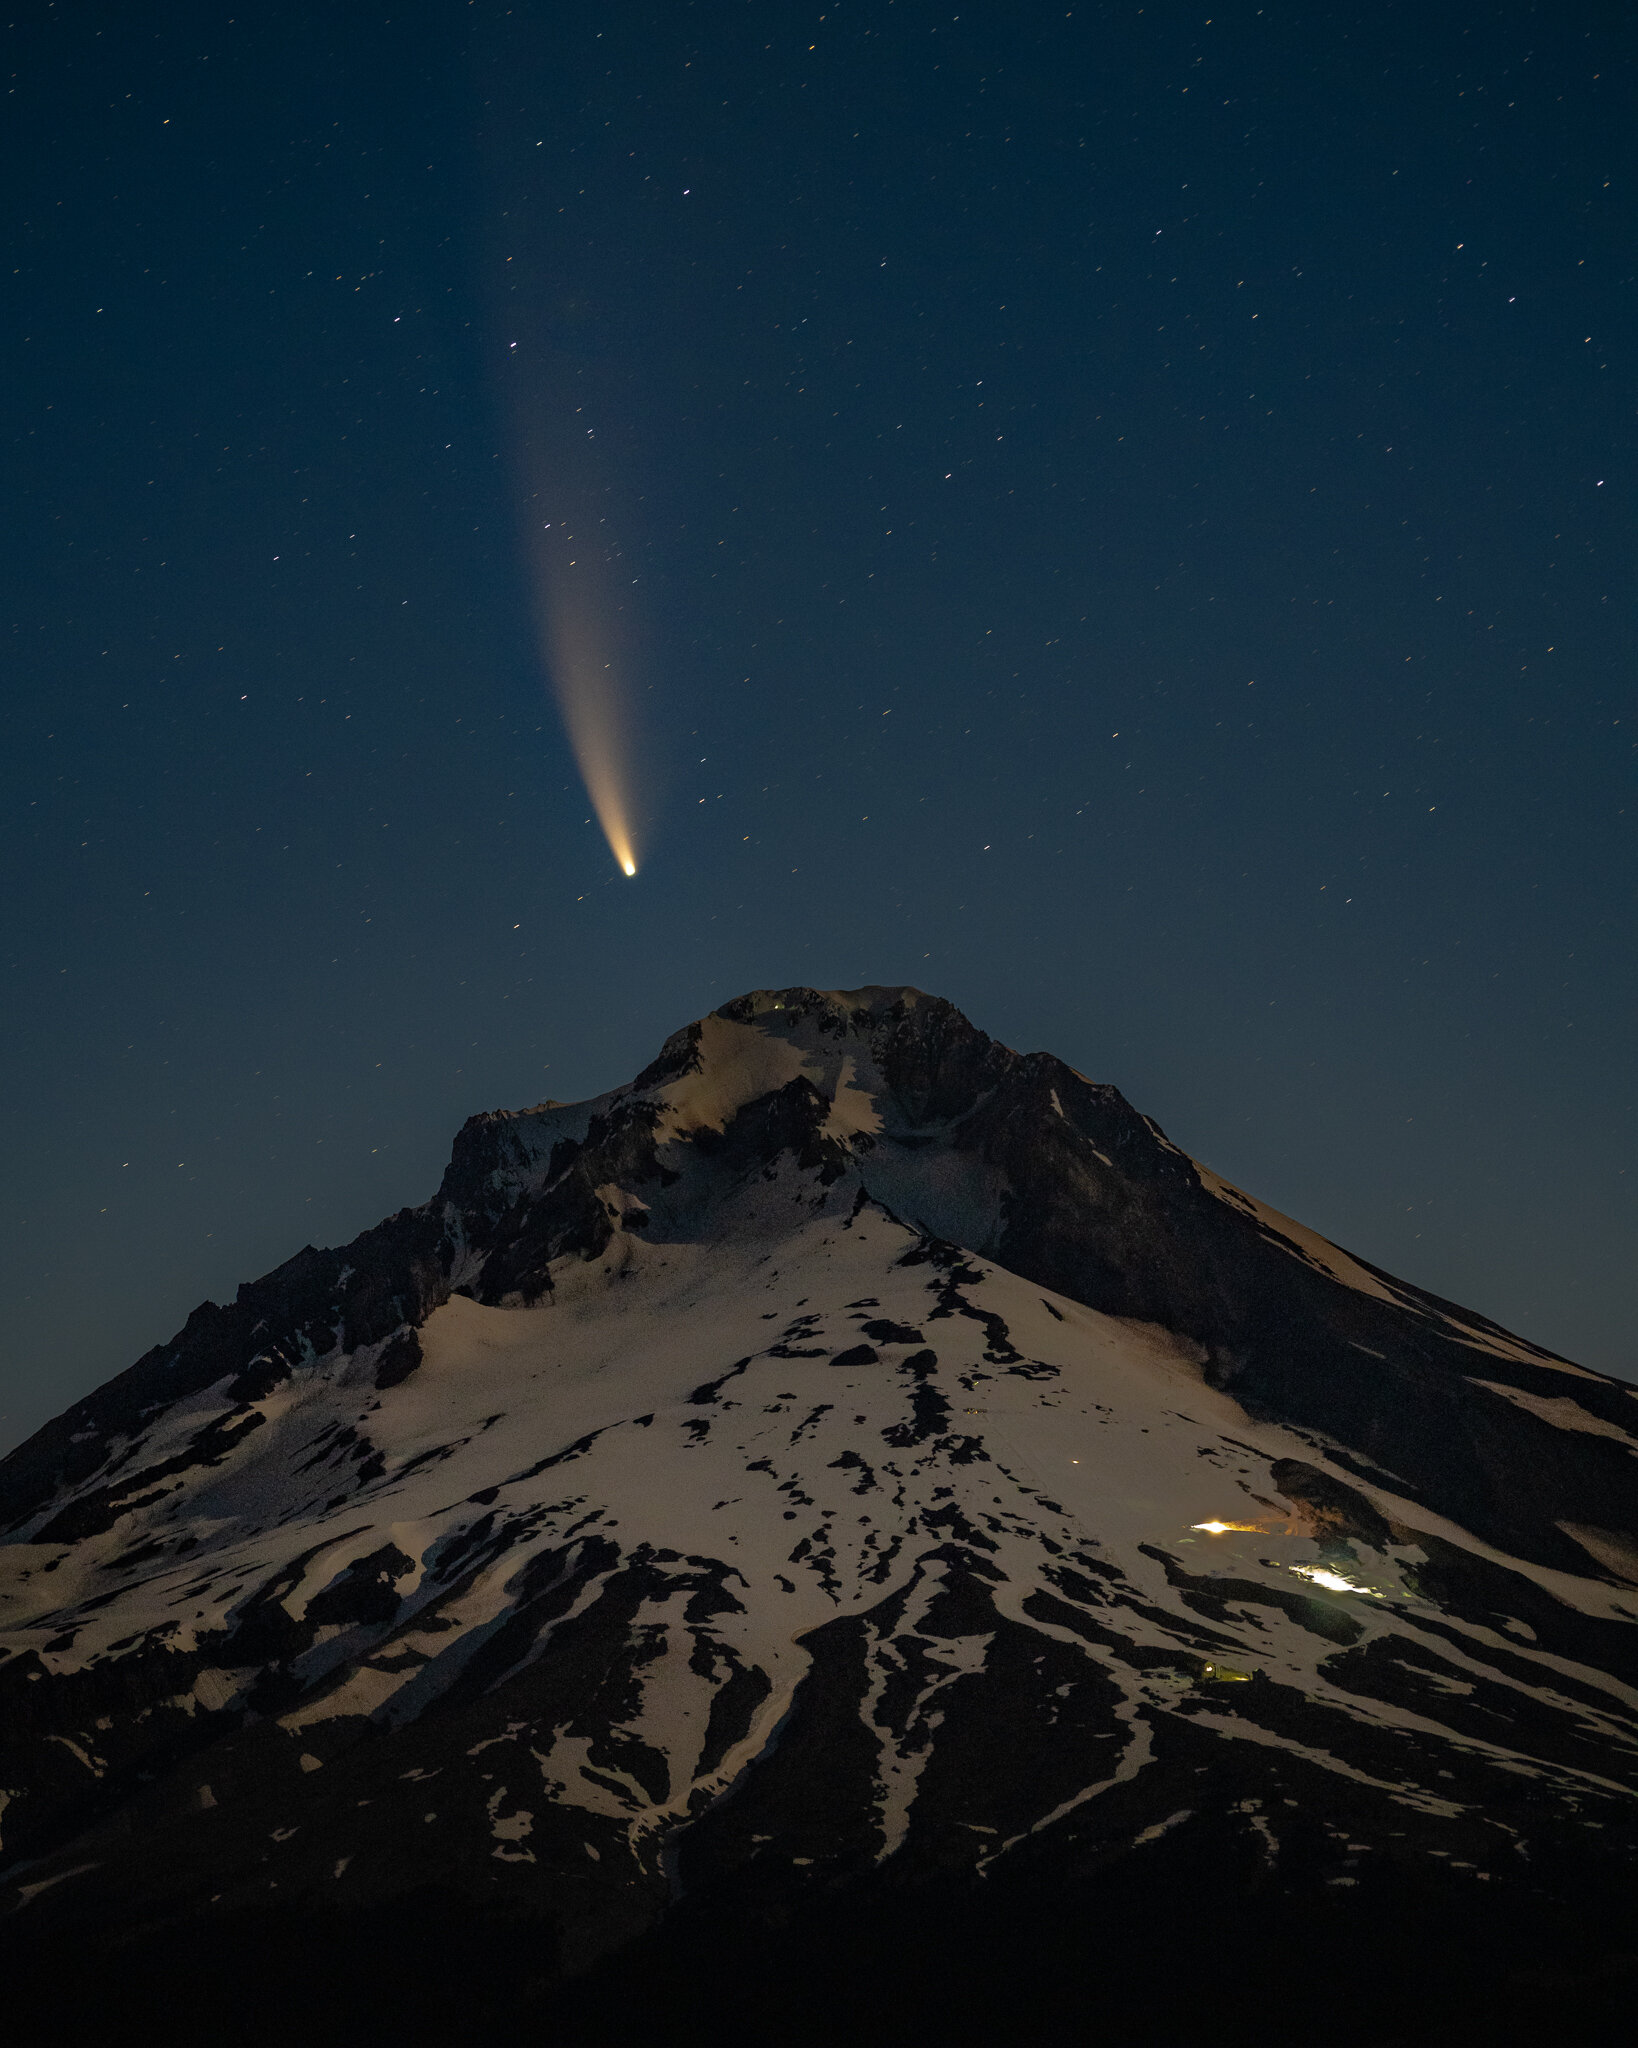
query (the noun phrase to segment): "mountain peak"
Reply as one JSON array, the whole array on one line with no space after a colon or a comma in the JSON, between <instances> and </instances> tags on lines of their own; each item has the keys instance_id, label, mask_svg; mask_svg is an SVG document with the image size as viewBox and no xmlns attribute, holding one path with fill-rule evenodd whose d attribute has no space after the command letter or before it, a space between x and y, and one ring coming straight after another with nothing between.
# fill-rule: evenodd
<instances>
[{"instance_id":1,"label":"mountain peak","mask_svg":"<svg viewBox=\"0 0 1638 2048\"><path fill-rule=\"evenodd\" d=\"M551 1923L562 1978L649 1929L871 1924L886 1883L966 1909L1039 1880L1089 1902L1092 1870L1145 1871L1176 1828L1201 1914L1231 1869L1291 1869L1345 1887L1362 1856L1399 1884L1472 1868L1500 1890L1566 1841L1630 1845L1638 1568L1632 1393L1375 1269L1200 1167L1112 1088L988 1038L946 1001L911 988L752 991L673 1034L643 1073L598 1098L469 1119L436 1195L334 1251L310 1247L187 1326L0 1463L0 1714L9 1728L4 1882L17 1922L72 1950L133 1912L167 1953L288 1910L324 1926L422 1897Z\"/></svg>"}]
</instances>

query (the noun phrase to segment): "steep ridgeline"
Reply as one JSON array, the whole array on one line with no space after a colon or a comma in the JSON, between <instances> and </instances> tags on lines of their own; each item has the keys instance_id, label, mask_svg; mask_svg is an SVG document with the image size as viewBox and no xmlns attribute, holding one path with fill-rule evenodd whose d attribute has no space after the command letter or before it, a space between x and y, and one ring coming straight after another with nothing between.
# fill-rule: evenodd
<instances>
[{"instance_id":1,"label":"steep ridgeline","mask_svg":"<svg viewBox=\"0 0 1638 2048\"><path fill-rule=\"evenodd\" d=\"M1005 1972L984 1941L1043 1941L1041 2009L1071 2009L1085 1967L1165 2033L1165 1994L1131 1989L1136 1898L1235 1930L1225 1971L1297 1986L1302 1971L1246 1960L1253 1929L1462 1918L1477 1900L1528 1937L1584 1889L1614 1901L1631 1882L1638 1694L1638 1403L1633 1393L1371 1268L1196 1166L1113 1089L994 1043L939 999L877 988L753 994L676 1034L636 1081L592 1102L473 1119L434 1198L332 1253L308 1249L86 1399L0 1463L0 1906L24 1976L73 2007L70 1955L194 1982L296 1940L355 1990L357 1956L396 1944L395 1981L433 1997L424 1928L507 1930L459 2007L503 2016L578 1999L581 2030L713 1943L749 1990L764 1957L822 1953L903 1992L905 1943L943 1955L946 2002L977 2010ZM1041 1898L1079 1902L1076 1939L1038 1934ZM1564 1966L1583 1988L1614 1968L1601 1953Z\"/></svg>"}]
</instances>

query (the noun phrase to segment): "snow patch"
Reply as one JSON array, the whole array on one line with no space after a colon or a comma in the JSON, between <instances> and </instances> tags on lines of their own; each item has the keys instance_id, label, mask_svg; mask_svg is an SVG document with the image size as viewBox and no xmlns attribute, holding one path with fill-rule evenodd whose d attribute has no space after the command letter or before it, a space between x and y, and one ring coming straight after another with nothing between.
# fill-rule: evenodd
<instances>
[{"instance_id":1,"label":"snow patch","mask_svg":"<svg viewBox=\"0 0 1638 2048\"><path fill-rule=\"evenodd\" d=\"M1468 1376L1470 1383L1498 1395L1556 1428L1612 1438L1638 1454L1638 1443L1630 1433L1590 1412L1569 1396L1546 1397L1534 1394L1514 1386Z\"/></svg>"}]
</instances>

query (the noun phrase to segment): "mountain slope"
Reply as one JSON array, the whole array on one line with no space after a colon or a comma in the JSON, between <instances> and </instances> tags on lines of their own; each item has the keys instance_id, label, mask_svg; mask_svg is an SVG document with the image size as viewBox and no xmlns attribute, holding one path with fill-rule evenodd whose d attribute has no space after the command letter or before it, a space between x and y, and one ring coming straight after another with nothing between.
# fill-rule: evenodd
<instances>
[{"instance_id":1,"label":"mountain slope","mask_svg":"<svg viewBox=\"0 0 1638 2048\"><path fill-rule=\"evenodd\" d=\"M1227 1880L1265 1914L1427 1887L1553 1909L1588 1871L1611 1898L1629 1881L1638 1707L1638 1409L1632 1393L1370 1268L1198 1168L1118 1096L1046 1056L1017 1056L914 990L750 995L677 1034L637 1081L591 1103L473 1119L435 1198L333 1253L309 1250L187 1328L0 1463L4 1904L30 1949L100 1940L132 1959L207 1937L227 1954L269 1925L409 1923L434 1895L440 1923L532 1929L505 1999L549 1998L693 1931L831 1927L844 1949L908 1900L1062 1896L1177 1859L1202 1900Z\"/></svg>"}]
</instances>

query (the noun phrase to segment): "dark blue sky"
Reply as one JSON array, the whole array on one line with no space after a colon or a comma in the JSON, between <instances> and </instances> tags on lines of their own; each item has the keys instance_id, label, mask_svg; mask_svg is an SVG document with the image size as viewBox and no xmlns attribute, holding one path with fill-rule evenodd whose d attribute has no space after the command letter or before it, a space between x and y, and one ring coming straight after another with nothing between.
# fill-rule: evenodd
<instances>
[{"instance_id":1,"label":"dark blue sky","mask_svg":"<svg viewBox=\"0 0 1638 2048\"><path fill-rule=\"evenodd\" d=\"M700 5L476 5L23 8L8 32L4 749L6 903L2 1446L172 1331L195 1301L430 1193L463 1115L628 1079L675 1026L750 986L912 981L955 999L984 1029L1116 1083L1190 1152L1367 1257L1587 1362L1638 1375L1629 1303L1634 1262L1634 30L1620 7ZM572 516L622 569L642 755L641 874L617 875L551 706L519 531L540 504Z\"/></svg>"}]
</instances>

